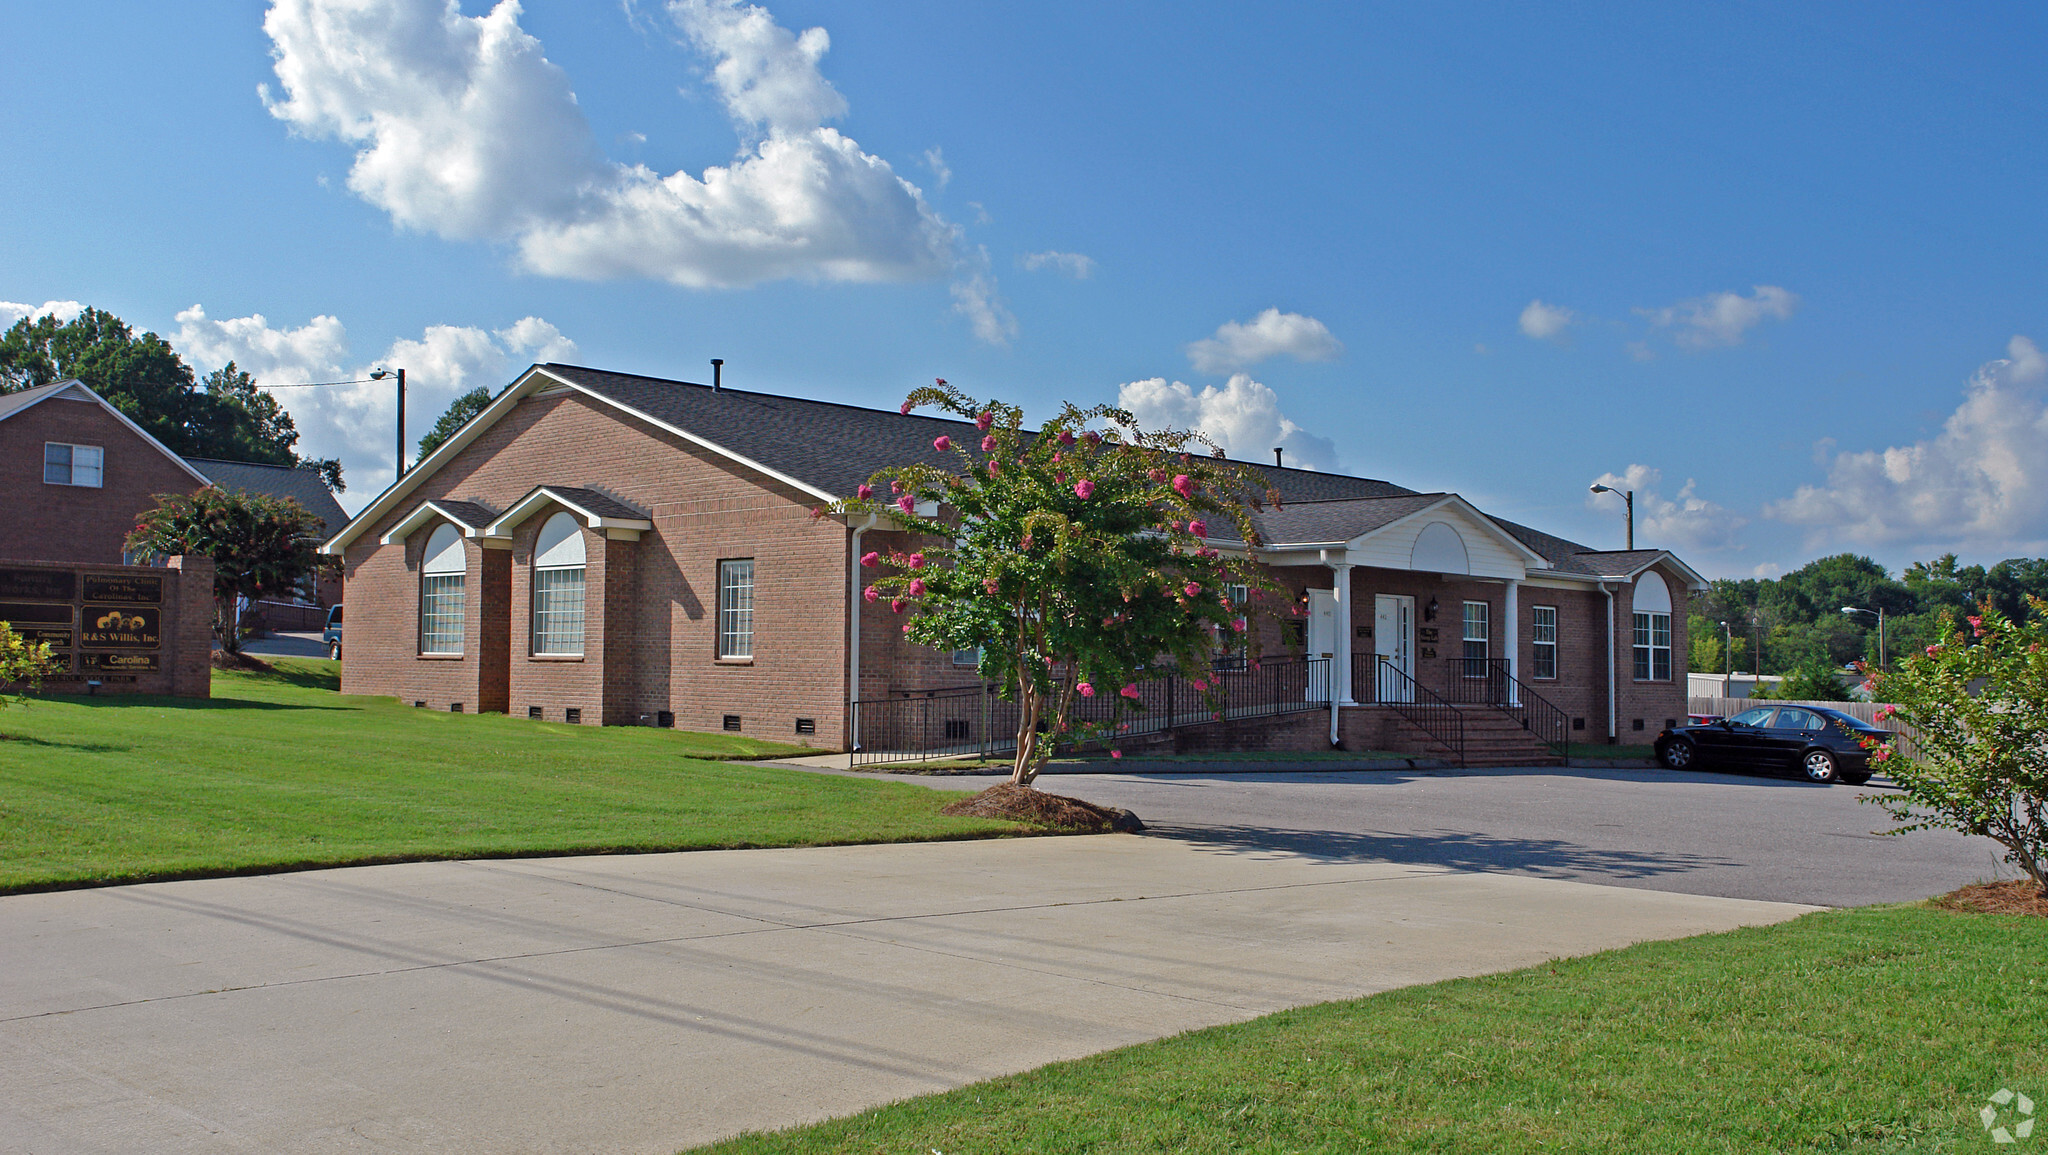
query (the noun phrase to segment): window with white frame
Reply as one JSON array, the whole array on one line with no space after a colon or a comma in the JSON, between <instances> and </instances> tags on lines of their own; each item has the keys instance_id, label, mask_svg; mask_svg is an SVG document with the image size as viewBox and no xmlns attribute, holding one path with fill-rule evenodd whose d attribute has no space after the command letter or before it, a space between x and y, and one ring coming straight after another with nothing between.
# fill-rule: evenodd
<instances>
[{"instance_id":1,"label":"window with white frame","mask_svg":"<svg viewBox=\"0 0 2048 1155\"><path fill-rule=\"evenodd\" d=\"M1535 679L1549 680L1557 677L1557 649L1558 631L1556 606L1532 606L1532 664L1531 676Z\"/></svg>"},{"instance_id":2,"label":"window with white frame","mask_svg":"<svg viewBox=\"0 0 2048 1155\"><path fill-rule=\"evenodd\" d=\"M1489 656L1490 624L1490 604L1483 601L1465 601L1463 605L1463 676L1470 678L1478 678L1487 676L1487 660Z\"/></svg>"},{"instance_id":3,"label":"window with white frame","mask_svg":"<svg viewBox=\"0 0 2048 1155\"><path fill-rule=\"evenodd\" d=\"M48 484L100 488L103 484L104 451L101 447L50 442L44 445L44 482Z\"/></svg>"},{"instance_id":4,"label":"window with white frame","mask_svg":"<svg viewBox=\"0 0 2048 1155\"><path fill-rule=\"evenodd\" d=\"M1636 680L1671 681L1673 676L1672 639L1672 605L1668 586L1658 574L1650 572L1638 579L1633 594L1633 675Z\"/></svg>"},{"instance_id":5,"label":"window with white frame","mask_svg":"<svg viewBox=\"0 0 2048 1155\"><path fill-rule=\"evenodd\" d=\"M533 569L531 653L536 656L582 656L584 649L586 550L583 531L574 515L559 511L545 522L536 541Z\"/></svg>"},{"instance_id":6,"label":"window with white frame","mask_svg":"<svg viewBox=\"0 0 2048 1155\"><path fill-rule=\"evenodd\" d=\"M717 615L717 658L722 659L747 659L753 657L754 612L754 559L729 559L719 561Z\"/></svg>"},{"instance_id":7,"label":"window with white frame","mask_svg":"<svg viewBox=\"0 0 2048 1155\"><path fill-rule=\"evenodd\" d=\"M436 655L459 655L463 653L466 616L466 559L460 535L454 526L443 523L430 534L422 559L419 612L419 653Z\"/></svg>"},{"instance_id":8,"label":"window with white frame","mask_svg":"<svg viewBox=\"0 0 2048 1155\"><path fill-rule=\"evenodd\" d=\"M977 667L980 661L981 647L973 647L952 651L952 664L957 667Z\"/></svg>"}]
</instances>

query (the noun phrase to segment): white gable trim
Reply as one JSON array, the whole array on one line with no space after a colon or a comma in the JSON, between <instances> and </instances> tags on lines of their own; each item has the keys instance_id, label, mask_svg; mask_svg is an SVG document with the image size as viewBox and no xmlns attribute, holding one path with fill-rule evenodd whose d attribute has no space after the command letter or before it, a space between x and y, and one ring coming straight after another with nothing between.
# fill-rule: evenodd
<instances>
[{"instance_id":1,"label":"white gable trim","mask_svg":"<svg viewBox=\"0 0 2048 1155\"><path fill-rule=\"evenodd\" d=\"M168 449L165 445L81 381L74 378L56 384L49 392L26 404L0 415L0 421L17 415L54 398L73 399L72 395L83 393L85 399L91 400L146 442L172 461L202 485L215 484L179 455Z\"/></svg>"},{"instance_id":2,"label":"white gable trim","mask_svg":"<svg viewBox=\"0 0 2048 1155\"><path fill-rule=\"evenodd\" d=\"M840 500L837 496L770 468L724 446L660 420L534 364L478 414L369 504L339 533L320 547L321 554L339 555L376 521L389 513L430 476L477 439L521 401L533 395L574 392L701 447L717 455L828 503Z\"/></svg>"},{"instance_id":3,"label":"white gable trim","mask_svg":"<svg viewBox=\"0 0 2048 1155\"><path fill-rule=\"evenodd\" d=\"M427 522L438 517L456 526L466 538L478 538L483 536L484 526L471 524L435 501L424 502L379 538L379 544L388 545L405 538Z\"/></svg>"},{"instance_id":4,"label":"white gable trim","mask_svg":"<svg viewBox=\"0 0 2048 1155\"><path fill-rule=\"evenodd\" d=\"M641 518L614 518L595 513L548 486L540 486L516 503L484 529L485 537L509 540L513 529L551 502L579 516L589 528L606 530L608 537L615 537L614 531L633 535L627 540L637 540L638 535L653 528L652 520Z\"/></svg>"},{"instance_id":5,"label":"white gable trim","mask_svg":"<svg viewBox=\"0 0 2048 1155\"><path fill-rule=\"evenodd\" d=\"M1393 545L1398 539L1411 539L1431 521L1446 520L1447 513L1465 538L1471 576L1522 579L1530 569L1548 570L1551 563L1511 535L1457 494L1448 494L1442 499L1344 543L1347 554L1378 553L1377 547L1393 547L1398 557L1372 561L1354 557L1353 563L1407 570L1413 568L1407 559L1412 555L1412 540L1406 549ZM1486 566L1480 559L1472 556L1475 537L1509 555L1515 564L1502 566ZM1400 564L1385 565L1387 559Z\"/></svg>"}]
</instances>

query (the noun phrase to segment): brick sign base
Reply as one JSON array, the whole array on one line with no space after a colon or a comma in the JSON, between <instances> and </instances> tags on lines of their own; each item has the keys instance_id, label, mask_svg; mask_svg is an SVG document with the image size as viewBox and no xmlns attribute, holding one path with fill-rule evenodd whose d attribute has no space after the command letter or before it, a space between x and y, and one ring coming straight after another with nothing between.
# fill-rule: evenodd
<instances>
[{"instance_id":1,"label":"brick sign base","mask_svg":"<svg viewBox=\"0 0 2048 1155\"><path fill-rule=\"evenodd\" d=\"M179 557L160 567L103 566L0 560L0 617L18 636L50 645L59 671L43 678L43 691L60 693L131 692L196 697L210 696L213 611L213 562L203 557Z\"/></svg>"}]
</instances>

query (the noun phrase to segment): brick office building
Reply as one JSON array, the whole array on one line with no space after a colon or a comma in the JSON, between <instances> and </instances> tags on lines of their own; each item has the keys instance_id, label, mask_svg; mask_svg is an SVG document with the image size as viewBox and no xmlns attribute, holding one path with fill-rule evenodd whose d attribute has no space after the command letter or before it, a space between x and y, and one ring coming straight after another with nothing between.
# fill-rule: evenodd
<instances>
[{"instance_id":1,"label":"brick office building","mask_svg":"<svg viewBox=\"0 0 2048 1155\"><path fill-rule=\"evenodd\" d=\"M906 643L891 615L863 611L861 552L909 545L887 525L812 518L811 509L849 494L877 468L923 460L948 464L930 443L970 428L952 421L551 364L534 366L322 548L342 558L351 617L342 688L446 710L481 710L580 723L670 725L842 748L851 741L848 701L973 680L955 657ZM1601 552L1484 514L1453 494L1422 494L1382 481L1259 465L1285 503L1259 515L1262 557L1305 604L1307 650L1357 658L1335 662L1336 693L1351 704L1344 731L1375 743L1391 740L1374 722L1387 695L1451 686L1475 670L1497 671L1567 712L1588 740L1654 729L1685 714L1685 594L1705 583L1667 551Z\"/></svg>"}]
</instances>

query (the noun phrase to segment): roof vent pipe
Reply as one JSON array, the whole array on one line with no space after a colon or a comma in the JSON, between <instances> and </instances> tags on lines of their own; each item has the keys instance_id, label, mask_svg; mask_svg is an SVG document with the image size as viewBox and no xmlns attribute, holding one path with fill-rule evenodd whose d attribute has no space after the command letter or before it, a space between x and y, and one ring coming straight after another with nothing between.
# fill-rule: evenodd
<instances>
[{"instance_id":1,"label":"roof vent pipe","mask_svg":"<svg viewBox=\"0 0 2048 1155\"><path fill-rule=\"evenodd\" d=\"M1274 450L1276 467L1284 467L1283 457L1284 451L1284 447L1275 447Z\"/></svg>"},{"instance_id":2,"label":"roof vent pipe","mask_svg":"<svg viewBox=\"0 0 2048 1155\"><path fill-rule=\"evenodd\" d=\"M722 380L722 366L725 361L721 358L712 358L710 362L713 369L712 389L715 393L721 390Z\"/></svg>"}]
</instances>

